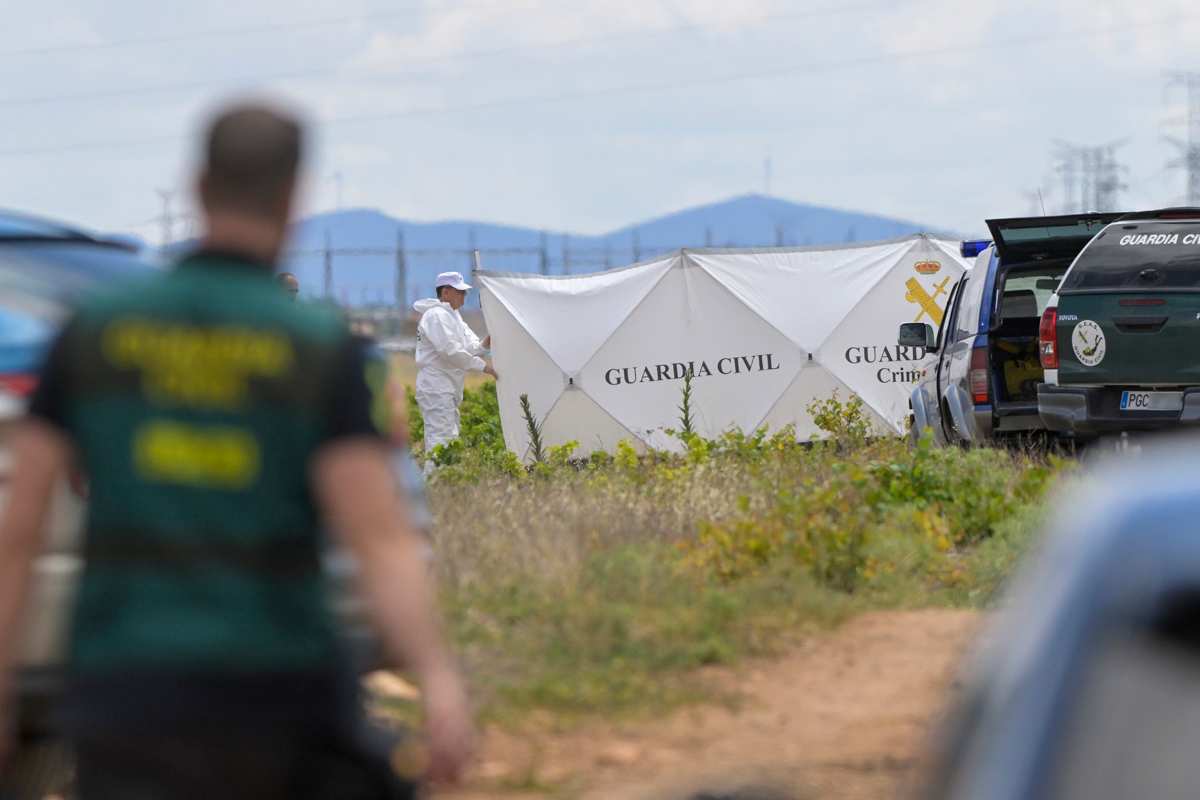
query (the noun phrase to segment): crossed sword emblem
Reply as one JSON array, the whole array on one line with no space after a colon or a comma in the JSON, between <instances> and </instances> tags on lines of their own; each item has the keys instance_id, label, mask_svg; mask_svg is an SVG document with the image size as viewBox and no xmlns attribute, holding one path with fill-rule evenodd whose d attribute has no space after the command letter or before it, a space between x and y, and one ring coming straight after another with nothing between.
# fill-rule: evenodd
<instances>
[{"instance_id":1,"label":"crossed sword emblem","mask_svg":"<svg viewBox=\"0 0 1200 800\"><path fill-rule=\"evenodd\" d=\"M921 310L914 322L920 322L923 316L927 314L936 326L940 326L944 312L937 302L937 298L944 293L950 278L946 277L939 284L935 285L932 296L922 287L915 277L910 277L906 282L907 291L905 298L907 302L919 304Z\"/></svg>"}]
</instances>

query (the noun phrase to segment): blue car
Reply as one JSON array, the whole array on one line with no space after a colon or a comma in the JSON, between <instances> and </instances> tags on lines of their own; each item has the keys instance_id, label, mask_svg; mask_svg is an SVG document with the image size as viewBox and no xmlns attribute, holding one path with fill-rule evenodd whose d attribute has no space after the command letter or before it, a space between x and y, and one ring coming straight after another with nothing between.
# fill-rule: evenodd
<instances>
[{"instance_id":1,"label":"blue car","mask_svg":"<svg viewBox=\"0 0 1200 800\"><path fill-rule=\"evenodd\" d=\"M925 349L929 356L910 398L912 432L915 439L929 430L938 444L980 444L1046 430L1038 411L1038 385L1045 380L1038 353L1039 329L1042 314L1071 262L1094 235L1121 214L1081 214L1061 216L988 220L993 242L965 242L963 256L976 258L974 266L951 288L938 330L925 323L901 325L899 345Z\"/></svg>"},{"instance_id":2,"label":"blue car","mask_svg":"<svg viewBox=\"0 0 1200 800\"><path fill-rule=\"evenodd\" d=\"M925 796L933 800L1102 800L1122 798L1193 799L1200 790L1200 760L1196 755L1196 733L1200 719L1200 543L1195 524L1200 515L1197 440L1190 436L1174 443L1128 446L1057 501L1047 544L1014 583L993 629L982 637L983 646L963 671L965 686L957 709L942 735L937 777Z\"/></svg>"},{"instance_id":3,"label":"blue car","mask_svg":"<svg viewBox=\"0 0 1200 800\"><path fill-rule=\"evenodd\" d=\"M59 224L12 213L0 212L0 488L13 467L6 455L6 437L11 424L21 413L28 395L36 388L36 377L49 344L75 301L89 291L152 273L156 268L128 245L105 240ZM80 508L70 492L60 492L56 498L47 551L35 564L31 602L34 608L24 639L19 643L16 699L21 743L0 780L0 796L10 789L10 775L19 776L14 797L40 797L59 789L60 776L70 772L61 748L28 737L39 736L49 725L51 701L59 686L59 657L79 562L74 553ZM31 785L47 791L33 791Z\"/></svg>"},{"instance_id":4,"label":"blue car","mask_svg":"<svg viewBox=\"0 0 1200 800\"><path fill-rule=\"evenodd\" d=\"M34 388L34 379L45 349L71 305L81 294L91 289L150 272L155 268L129 245L99 238L59 224L31 217L0 211L0 415L8 411Z\"/></svg>"}]
</instances>

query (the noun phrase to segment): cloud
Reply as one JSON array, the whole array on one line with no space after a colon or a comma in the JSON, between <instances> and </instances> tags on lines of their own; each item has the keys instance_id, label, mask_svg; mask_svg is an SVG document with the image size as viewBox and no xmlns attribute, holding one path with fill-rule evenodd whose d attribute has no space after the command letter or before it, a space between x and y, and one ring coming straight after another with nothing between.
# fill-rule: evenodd
<instances>
[{"instance_id":1,"label":"cloud","mask_svg":"<svg viewBox=\"0 0 1200 800\"><path fill-rule=\"evenodd\" d=\"M972 0L966 3L959 0L925 0L919 3L905 2L896 4L891 11L883 15L875 29L879 44L886 53L907 53L955 47L969 47L982 44L988 35L995 30L997 19L1009 5L1001 0Z\"/></svg>"},{"instance_id":2,"label":"cloud","mask_svg":"<svg viewBox=\"0 0 1200 800\"><path fill-rule=\"evenodd\" d=\"M557 0L518 0L509 4L489 6L469 6L447 9L432 6L423 24L416 30L400 32L380 31L373 34L362 51L350 61L351 68L378 72L437 63L477 53L490 53L500 49L554 49L560 46L569 54L571 44L611 35L626 34L632 38L644 37L648 32L693 29L701 32L724 33L736 31L790 5L783 0L744 0L734 3L723 0L583 0L567 4Z\"/></svg>"}]
</instances>

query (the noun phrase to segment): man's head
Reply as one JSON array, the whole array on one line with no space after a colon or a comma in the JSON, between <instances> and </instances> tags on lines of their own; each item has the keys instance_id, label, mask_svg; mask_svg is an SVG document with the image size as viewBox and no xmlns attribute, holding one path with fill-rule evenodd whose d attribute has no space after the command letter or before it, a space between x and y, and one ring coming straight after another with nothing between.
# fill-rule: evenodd
<instances>
[{"instance_id":1,"label":"man's head","mask_svg":"<svg viewBox=\"0 0 1200 800\"><path fill-rule=\"evenodd\" d=\"M303 131L299 121L285 113L259 104L234 105L218 115L209 128L205 142L204 163L199 174L197 189L213 244L241 246L256 250L255 255L274 261L281 249L290 219L303 150Z\"/></svg>"},{"instance_id":2,"label":"man's head","mask_svg":"<svg viewBox=\"0 0 1200 800\"><path fill-rule=\"evenodd\" d=\"M445 272L438 275L435 281L435 291L439 300L446 303L456 310L460 309L464 304L468 292L472 287L465 282L460 272Z\"/></svg>"},{"instance_id":3,"label":"man's head","mask_svg":"<svg viewBox=\"0 0 1200 800\"><path fill-rule=\"evenodd\" d=\"M298 278L294 274L287 272L278 273L277 281L282 290L289 296L292 301L297 300L300 289Z\"/></svg>"}]
</instances>

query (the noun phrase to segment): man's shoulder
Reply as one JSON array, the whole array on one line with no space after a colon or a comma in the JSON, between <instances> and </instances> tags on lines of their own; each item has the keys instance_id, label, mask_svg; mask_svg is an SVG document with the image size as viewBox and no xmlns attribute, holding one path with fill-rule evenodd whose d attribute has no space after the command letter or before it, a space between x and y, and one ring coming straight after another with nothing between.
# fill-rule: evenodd
<instances>
[{"instance_id":1,"label":"man's shoulder","mask_svg":"<svg viewBox=\"0 0 1200 800\"><path fill-rule=\"evenodd\" d=\"M302 302L297 303L282 297L280 303L273 306L282 319L296 326L301 331L322 339L349 339L350 332L346 321L338 309L322 304Z\"/></svg>"},{"instance_id":2,"label":"man's shoulder","mask_svg":"<svg viewBox=\"0 0 1200 800\"><path fill-rule=\"evenodd\" d=\"M161 308L163 291L167 283L167 275L163 273L123 281L88 294L77 302L74 309L74 318L78 321L96 323L142 310Z\"/></svg>"},{"instance_id":3,"label":"man's shoulder","mask_svg":"<svg viewBox=\"0 0 1200 800\"><path fill-rule=\"evenodd\" d=\"M257 327L278 327L301 337L323 341L341 341L349 336L348 327L337 308L315 303L297 303L284 296L272 281L211 282L208 275L165 273L90 296L78 305L74 316L82 328L91 329L119 318L146 316L161 320L173 318L203 324L216 320L229 321L243 319Z\"/></svg>"},{"instance_id":4,"label":"man's shoulder","mask_svg":"<svg viewBox=\"0 0 1200 800\"><path fill-rule=\"evenodd\" d=\"M421 313L420 320L422 323L428 320L447 320L454 319L454 312L445 304L430 306Z\"/></svg>"}]
</instances>

